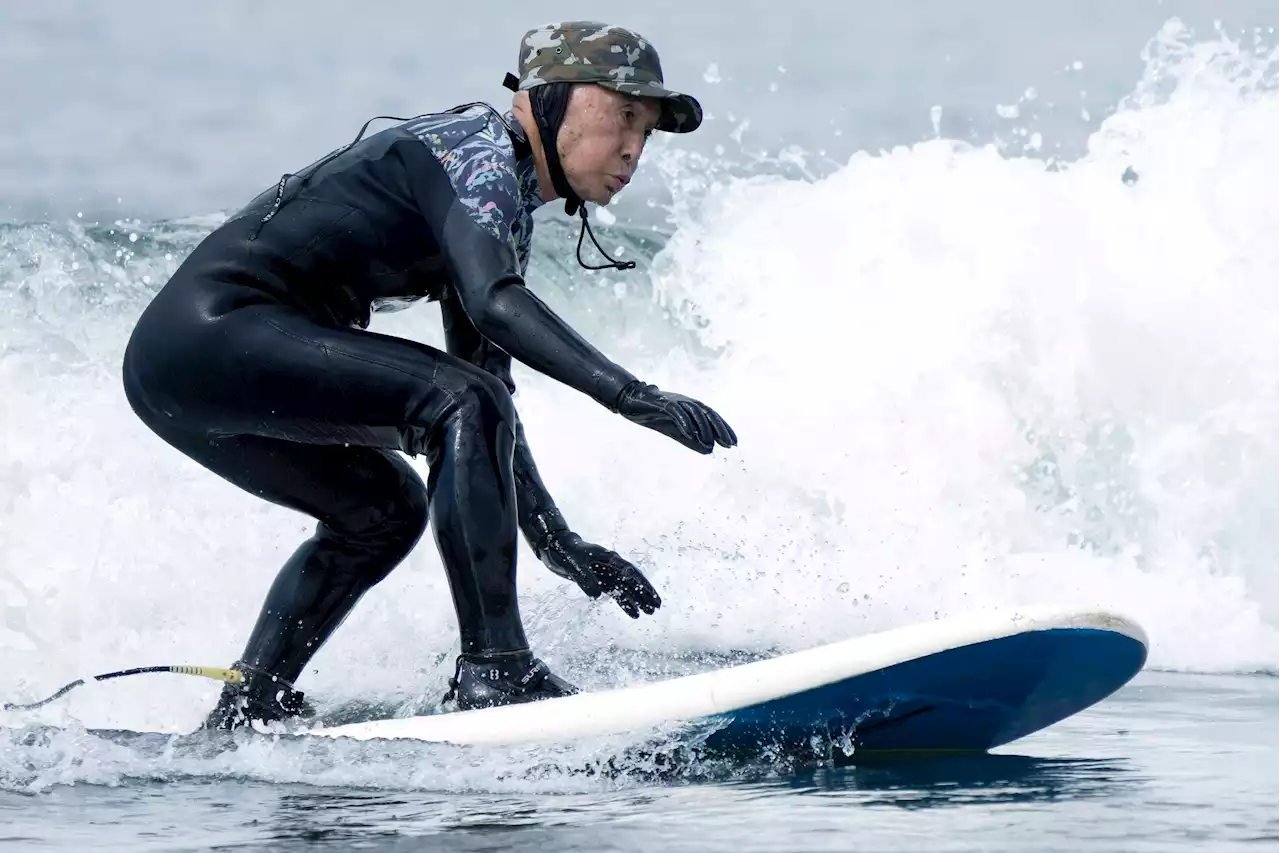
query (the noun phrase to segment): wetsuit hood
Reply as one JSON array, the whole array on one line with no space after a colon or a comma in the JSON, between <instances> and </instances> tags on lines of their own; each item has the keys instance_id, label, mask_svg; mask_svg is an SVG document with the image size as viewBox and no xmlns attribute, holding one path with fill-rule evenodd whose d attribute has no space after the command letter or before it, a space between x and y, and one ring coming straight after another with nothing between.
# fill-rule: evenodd
<instances>
[{"instance_id":1,"label":"wetsuit hood","mask_svg":"<svg viewBox=\"0 0 1280 853\"><path fill-rule=\"evenodd\" d=\"M539 138L546 162L548 174L556 194L564 200L566 214L573 216L583 205L583 201L574 191L568 181L558 154L558 135L567 111L571 88L570 83L554 83L536 87L529 91L530 108L538 130Z\"/></svg>"}]
</instances>

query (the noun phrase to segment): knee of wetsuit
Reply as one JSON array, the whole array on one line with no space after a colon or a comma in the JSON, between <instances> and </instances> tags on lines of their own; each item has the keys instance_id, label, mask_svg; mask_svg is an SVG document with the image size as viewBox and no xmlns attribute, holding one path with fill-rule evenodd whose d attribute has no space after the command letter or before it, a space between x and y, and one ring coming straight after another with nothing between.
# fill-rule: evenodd
<instances>
[{"instance_id":1,"label":"knee of wetsuit","mask_svg":"<svg viewBox=\"0 0 1280 853\"><path fill-rule=\"evenodd\" d=\"M468 394L477 401L477 412L481 427L495 429L501 425L514 432L516 418L514 404L511 394L506 385L500 378L485 371L478 370L469 377Z\"/></svg>"},{"instance_id":2,"label":"knee of wetsuit","mask_svg":"<svg viewBox=\"0 0 1280 853\"><path fill-rule=\"evenodd\" d=\"M504 431L514 438L516 419L515 407L510 393L502 380L486 371L475 369L465 372L453 387L447 388L453 400L450 412L431 423L408 423L401 430L401 450L411 455L426 454L429 462L434 465L447 431L456 426L471 435L478 435L493 441Z\"/></svg>"}]
</instances>

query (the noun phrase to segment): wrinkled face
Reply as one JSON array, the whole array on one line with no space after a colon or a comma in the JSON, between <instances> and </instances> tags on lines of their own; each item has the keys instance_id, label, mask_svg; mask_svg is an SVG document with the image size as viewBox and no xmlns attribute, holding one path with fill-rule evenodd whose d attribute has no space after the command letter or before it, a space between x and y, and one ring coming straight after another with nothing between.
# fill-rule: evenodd
<instances>
[{"instance_id":1,"label":"wrinkled face","mask_svg":"<svg viewBox=\"0 0 1280 853\"><path fill-rule=\"evenodd\" d=\"M585 201L605 205L629 182L635 171L646 141L660 118L660 110L656 102L650 99L628 96L594 84L577 84L572 89L566 114L558 134L557 148L562 168L571 187Z\"/></svg>"}]
</instances>

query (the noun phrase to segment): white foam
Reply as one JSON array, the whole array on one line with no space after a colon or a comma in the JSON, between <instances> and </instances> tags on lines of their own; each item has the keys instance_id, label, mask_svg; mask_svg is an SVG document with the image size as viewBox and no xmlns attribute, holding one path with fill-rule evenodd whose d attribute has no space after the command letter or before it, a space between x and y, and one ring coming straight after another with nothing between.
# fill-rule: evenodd
<instances>
[{"instance_id":1,"label":"white foam","mask_svg":"<svg viewBox=\"0 0 1280 853\"><path fill-rule=\"evenodd\" d=\"M685 556L663 578L706 616L730 608L716 632L691 631L697 642L747 642L801 643L977 607L1045 601L1114 605L1134 612L1151 633L1153 665L1212 669L1275 667L1277 547L1277 107L1274 53L1256 60L1224 42L1189 45L1172 23L1152 46L1149 79L1177 82L1167 101L1150 96L1151 81L1091 139L1091 155L1062 169L942 140L856 157L833 175L813 183L764 178L727 181L710 191L697 216L667 246L656 280L671 305L694 305L706 344L725 348L712 371L694 372L671 360L659 366L670 384L718 403L741 434L742 449L717 466L681 460L685 489L667 481L653 488L662 511L649 531L690 520L679 545L728 544L748 555L744 563ZM613 479L653 483L647 458ZM1120 179L1129 167L1140 177L1132 186Z\"/></svg>"}]
</instances>

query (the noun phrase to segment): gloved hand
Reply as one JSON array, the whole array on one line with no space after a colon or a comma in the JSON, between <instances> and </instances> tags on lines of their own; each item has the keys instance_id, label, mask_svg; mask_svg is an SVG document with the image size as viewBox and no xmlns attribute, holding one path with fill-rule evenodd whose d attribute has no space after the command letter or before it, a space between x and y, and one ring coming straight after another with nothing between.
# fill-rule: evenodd
<instances>
[{"instance_id":1,"label":"gloved hand","mask_svg":"<svg viewBox=\"0 0 1280 853\"><path fill-rule=\"evenodd\" d=\"M621 390L616 403L617 412L633 422L654 430L701 454L710 454L717 443L724 447L737 446L737 436L722 417L708 406L696 400L677 394L660 390L654 386L635 379Z\"/></svg>"},{"instance_id":2,"label":"gloved hand","mask_svg":"<svg viewBox=\"0 0 1280 853\"><path fill-rule=\"evenodd\" d=\"M661 605L661 599L650 583L638 569L615 552L585 541L577 534L565 529L546 532L533 550L546 567L557 575L574 582L591 598L597 598L602 594L612 597L631 618L638 618L641 611L650 615Z\"/></svg>"}]
</instances>

